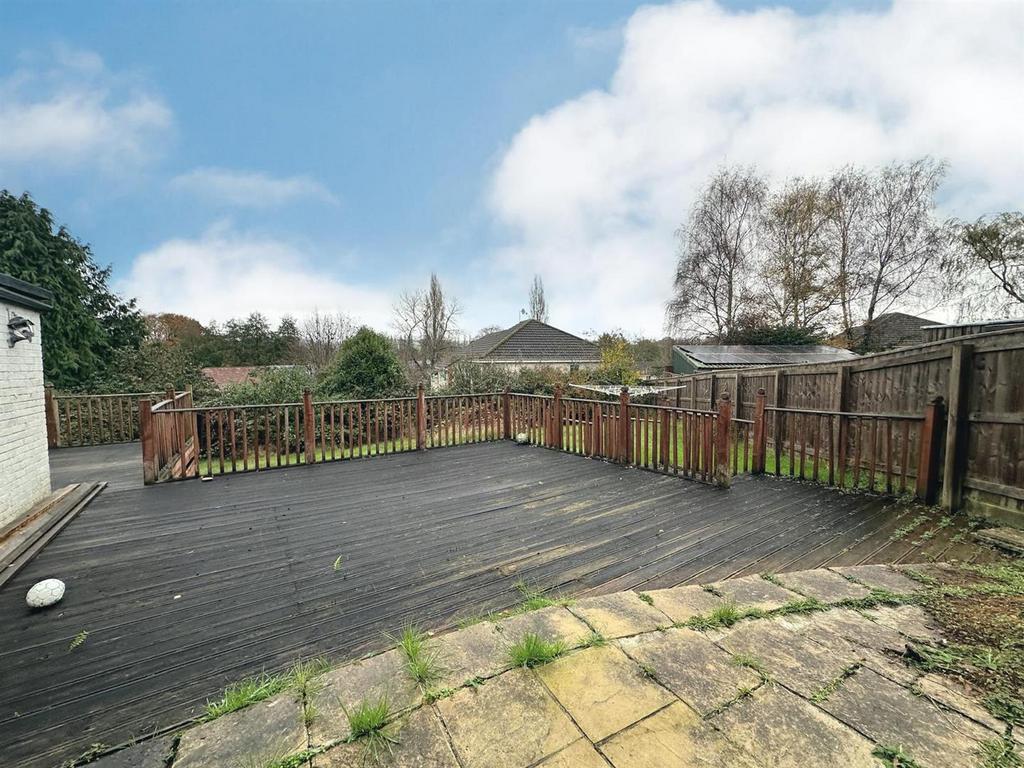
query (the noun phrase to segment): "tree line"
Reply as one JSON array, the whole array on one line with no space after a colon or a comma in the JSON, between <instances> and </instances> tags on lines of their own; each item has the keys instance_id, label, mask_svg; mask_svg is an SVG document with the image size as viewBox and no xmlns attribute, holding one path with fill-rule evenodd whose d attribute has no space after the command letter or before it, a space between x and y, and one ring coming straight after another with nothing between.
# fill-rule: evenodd
<instances>
[{"instance_id":1,"label":"tree line","mask_svg":"<svg viewBox=\"0 0 1024 768\"><path fill-rule=\"evenodd\" d=\"M885 312L910 306L923 312L948 303L965 319L1021 310L1024 291L1024 221L1019 213L1005 213L971 222L938 219L934 196L947 170L946 164L927 158L875 168L842 167L825 178L792 177L773 188L766 177L750 167L723 167L706 182L678 233L678 260L665 322L674 334L726 343L767 336L798 341L838 335L853 343L854 329L862 327L861 345L870 350L872 323Z\"/></svg>"}]
</instances>

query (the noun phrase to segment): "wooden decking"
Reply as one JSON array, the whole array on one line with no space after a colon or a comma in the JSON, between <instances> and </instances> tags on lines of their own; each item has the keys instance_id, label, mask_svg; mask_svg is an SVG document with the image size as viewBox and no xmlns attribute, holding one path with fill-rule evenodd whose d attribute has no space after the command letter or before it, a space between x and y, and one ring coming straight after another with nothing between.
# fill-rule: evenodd
<instances>
[{"instance_id":1,"label":"wooden decking","mask_svg":"<svg viewBox=\"0 0 1024 768\"><path fill-rule=\"evenodd\" d=\"M388 644L384 634L412 622L432 628L519 602L516 581L569 594L664 587L759 572L792 570L830 564L995 556L958 535L965 521L924 517L921 508L776 479L738 479L730 491L552 451L501 443L461 447L145 488L135 487L127 470L0 593L0 764L50 767L95 743L116 744L190 719L228 683L254 673L286 667L300 657L346 658ZM67 581L67 596L57 609L29 613L23 595L33 582L51 576ZM90 462L70 451L54 453L55 474L63 480L109 479L100 473L71 478L61 469L62 454L84 474ZM137 445L109 448L100 465L129 467ZM68 646L82 630L88 638L73 651Z\"/></svg>"}]
</instances>

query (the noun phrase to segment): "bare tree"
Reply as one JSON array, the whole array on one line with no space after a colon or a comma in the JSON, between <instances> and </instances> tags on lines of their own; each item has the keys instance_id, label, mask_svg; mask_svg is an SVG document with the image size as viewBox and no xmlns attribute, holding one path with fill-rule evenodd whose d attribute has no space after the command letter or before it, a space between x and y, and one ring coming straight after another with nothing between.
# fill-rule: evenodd
<instances>
[{"instance_id":1,"label":"bare tree","mask_svg":"<svg viewBox=\"0 0 1024 768\"><path fill-rule=\"evenodd\" d=\"M300 344L303 358L308 365L317 370L325 366L333 359L341 345L354 332L354 325L351 318L343 313L326 314L314 309L313 313L303 320L300 330Z\"/></svg>"},{"instance_id":2,"label":"bare tree","mask_svg":"<svg viewBox=\"0 0 1024 768\"><path fill-rule=\"evenodd\" d=\"M893 163L883 168L872 180L867 210L866 236L860 266L864 281L863 318L865 327L864 348L871 349L871 325L874 319L908 296L922 296L925 289L931 287L929 279L941 253L942 229L934 219L934 194L945 173L946 165L926 157L909 163Z\"/></svg>"},{"instance_id":3,"label":"bare tree","mask_svg":"<svg viewBox=\"0 0 1024 768\"><path fill-rule=\"evenodd\" d=\"M762 286L755 299L763 308L764 315L770 324L809 328L820 326L837 303L837 292L828 270L829 257L824 236L826 225L827 195L819 181L792 179L781 191L772 195L764 213L762 241L764 250L760 271Z\"/></svg>"},{"instance_id":4,"label":"bare tree","mask_svg":"<svg viewBox=\"0 0 1024 768\"><path fill-rule=\"evenodd\" d=\"M826 226L823 233L828 248L832 282L840 312L841 331L852 341L852 330L857 322L857 305L864 290L864 276L862 272L862 258L866 237L867 210L870 198L871 179L866 172L858 168L848 166L833 173L827 185L825 206Z\"/></svg>"},{"instance_id":5,"label":"bare tree","mask_svg":"<svg viewBox=\"0 0 1024 768\"><path fill-rule=\"evenodd\" d=\"M546 302L544 288L540 275L535 275L531 286L529 299L530 305L529 314L530 318L544 323L548 322L549 313Z\"/></svg>"},{"instance_id":6,"label":"bare tree","mask_svg":"<svg viewBox=\"0 0 1024 768\"><path fill-rule=\"evenodd\" d=\"M1024 214L1006 212L993 216L980 218L974 223L950 221L951 246L943 258L942 273L945 279L945 296L958 304L960 319L979 319L1001 315L1017 315L1024 309Z\"/></svg>"},{"instance_id":7,"label":"bare tree","mask_svg":"<svg viewBox=\"0 0 1024 768\"><path fill-rule=\"evenodd\" d=\"M715 174L693 204L687 223L677 231L680 245L674 284L674 295L667 307L667 326L676 333L696 330L722 338L731 332L749 299L752 276L751 264L757 247L761 212L767 193L767 182L752 169L722 168Z\"/></svg>"},{"instance_id":8,"label":"bare tree","mask_svg":"<svg viewBox=\"0 0 1024 768\"><path fill-rule=\"evenodd\" d=\"M395 317L393 324L399 332L401 355L423 376L428 376L438 368L452 349L456 332L455 318L462 310L457 300L446 298L439 280L432 272L429 287L422 291L403 293L394 307Z\"/></svg>"}]
</instances>

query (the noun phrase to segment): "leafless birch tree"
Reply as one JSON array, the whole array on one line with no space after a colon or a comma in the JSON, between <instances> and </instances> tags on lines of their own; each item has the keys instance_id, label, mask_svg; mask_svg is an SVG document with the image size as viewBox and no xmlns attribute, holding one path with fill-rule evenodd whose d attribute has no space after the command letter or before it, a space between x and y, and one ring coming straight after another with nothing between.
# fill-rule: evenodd
<instances>
[{"instance_id":1,"label":"leafless birch tree","mask_svg":"<svg viewBox=\"0 0 1024 768\"><path fill-rule=\"evenodd\" d=\"M530 308L529 313L530 318L547 324L549 315L543 284L540 276L535 274L531 287L529 301Z\"/></svg>"},{"instance_id":2,"label":"leafless birch tree","mask_svg":"<svg viewBox=\"0 0 1024 768\"><path fill-rule=\"evenodd\" d=\"M406 359L423 377L435 371L453 348L456 331L455 319L462 309L456 299L446 297L437 275L432 273L429 287L422 291L406 292L401 295L394 308L394 325L400 335L400 351Z\"/></svg>"},{"instance_id":3,"label":"leafless birch tree","mask_svg":"<svg viewBox=\"0 0 1024 768\"><path fill-rule=\"evenodd\" d=\"M667 307L667 325L677 332L697 330L722 339L733 330L749 299L754 272L752 263L757 246L761 212L767 193L767 182L751 168L723 168L716 173L702 191L691 209L687 223L677 232L680 244L674 283L674 294Z\"/></svg>"}]
</instances>

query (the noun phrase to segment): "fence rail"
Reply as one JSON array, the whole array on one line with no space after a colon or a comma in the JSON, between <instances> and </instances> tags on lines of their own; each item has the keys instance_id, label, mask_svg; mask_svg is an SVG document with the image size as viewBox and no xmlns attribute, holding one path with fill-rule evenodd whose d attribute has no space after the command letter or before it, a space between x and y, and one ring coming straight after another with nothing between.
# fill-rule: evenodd
<instances>
[{"instance_id":1,"label":"fence rail","mask_svg":"<svg viewBox=\"0 0 1024 768\"><path fill-rule=\"evenodd\" d=\"M605 459L636 467L727 487L736 474L773 474L844 488L857 488L892 494L912 492L930 503L936 500L945 417L942 399L937 397L921 414L880 414L769 406L763 389L757 392L751 419L734 418L730 393L722 392L714 409L634 404L624 388L617 400L565 398L558 389L553 396L501 393L426 397L421 387L416 396L373 400L315 401L307 390L302 402L264 405L193 407L191 391L174 395L154 404L146 398L139 405L145 483L152 483L354 459L510 438L582 456Z\"/></svg>"},{"instance_id":2,"label":"fence rail","mask_svg":"<svg viewBox=\"0 0 1024 768\"><path fill-rule=\"evenodd\" d=\"M153 392L106 394L72 394L55 392L50 384L45 389L45 409L48 447L53 448L103 445L139 441L139 403L141 399L159 397L163 393Z\"/></svg>"}]
</instances>

